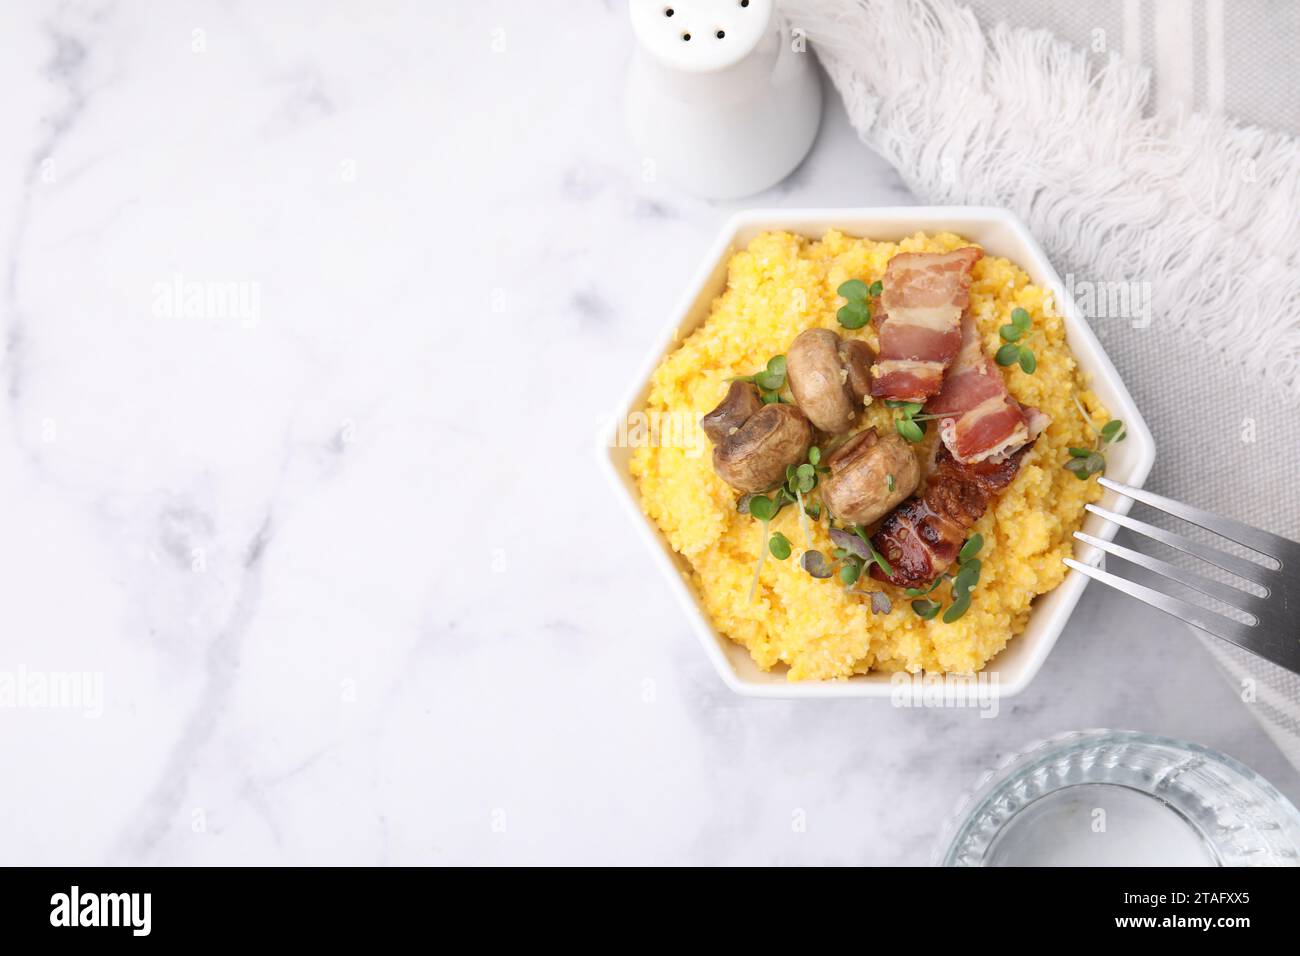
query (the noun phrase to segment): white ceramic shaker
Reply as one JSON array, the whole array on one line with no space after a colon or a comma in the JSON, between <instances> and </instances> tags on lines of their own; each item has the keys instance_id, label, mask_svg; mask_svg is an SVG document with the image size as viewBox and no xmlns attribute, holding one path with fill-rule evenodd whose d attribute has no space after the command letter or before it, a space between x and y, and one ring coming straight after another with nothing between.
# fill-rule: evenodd
<instances>
[{"instance_id":1,"label":"white ceramic shaker","mask_svg":"<svg viewBox=\"0 0 1300 956\"><path fill-rule=\"evenodd\" d=\"M654 172L700 198L729 199L753 194L780 181L796 167L810 148L820 123L822 91L812 54L776 12L773 0L630 0L631 19L637 42L628 78L627 111L632 140Z\"/></svg>"}]
</instances>

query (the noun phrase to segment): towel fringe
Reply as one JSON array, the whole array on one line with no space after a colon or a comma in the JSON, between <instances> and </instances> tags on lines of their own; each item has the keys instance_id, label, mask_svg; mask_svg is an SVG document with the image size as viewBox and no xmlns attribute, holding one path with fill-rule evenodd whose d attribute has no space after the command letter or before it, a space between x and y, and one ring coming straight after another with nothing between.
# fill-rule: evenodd
<instances>
[{"instance_id":1,"label":"towel fringe","mask_svg":"<svg viewBox=\"0 0 1300 956\"><path fill-rule=\"evenodd\" d=\"M837 87L859 136L895 166L914 193L929 203L1002 205L1018 213L1057 262L1091 282L1148 284L1153 329L1186 333L1281 392L1284 400L1300 402L1300 165L1300 143L1289 136L1197 113L1149 113L1150 73L1112 53L1101 63L1045 31L997 25L984 32L970 10L946 0L789 0L782 7L791 25L804 31Z\"/></svg>"}]
</instances>

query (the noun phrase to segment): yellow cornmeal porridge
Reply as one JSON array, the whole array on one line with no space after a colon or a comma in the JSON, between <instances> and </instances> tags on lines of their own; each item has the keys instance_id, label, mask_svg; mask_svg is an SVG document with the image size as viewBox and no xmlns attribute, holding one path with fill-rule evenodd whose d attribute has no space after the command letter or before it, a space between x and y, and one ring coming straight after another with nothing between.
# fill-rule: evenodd
<instances>
[{"instance_id":1,"label":"yellow cornmeal porridge","mask_svg":"<svg viewBox=\"0 0 1300 956\"><path fill-rule=\"evenodd\" d=\"M783 509L770 526L794 543L795 555L785 561L766 559L755 600L748 600L754 568L765 542L759 521L737 512L738 493L715 474L699 417L722 401L732 377L754 374L772 355L783 354L800 331L819 326L878 345L872 324L853 333L838 326L835 312L845 302L834 291L851 277L871 283L883 277L888 259L900 252L943 252L972 244L954 234L918 234L897 243L856 239L831 230L819 242L784 233L763 233L730 260L726 290L714 301L709 319L666 357L654 373L645 412L650 416L675 413L692 421L697 433L675 447L640 447L634 451L631 468L640 488L642 508L690 564L692 581L718 631L746 647L764 670L786 664L790 680L842 678L869 671L976 672L1026 626L1032 598L1056 587L1068 572L1061 559L1070 554L1070 534L1081 526L1084 504L1101 496L1096 480L1081 481L1063 467L1070 446L1092 446L1096 438L1076 404L1076 396L1098 429L1108 417L1079 372L1066 343L1062 321L1022 270L1005 259L986 256L974 265L969 305L990 356L1000 345L998 330L1019 306L1032 316L1037 367L1031 376L1015 365L1003 370L1011 394L1022 404L1036 406L1052 417L1051 425L1026 455L1016 478L971 530L983 535L982 572L969 610L952 624L919 618L901 588L882 586L894 605L891 613L873 616L868 598L847 594L836 578L816 579L801 570L798 558L806 543L794 506ZM875 400L857 427L893 431L894 411ZM824 521L812 523L813 546L829 556L833 548ZM938 429L931 427L917 452L928 463ZM947 583L936 592L947 604Z\"/></svg>"}]
</instances>

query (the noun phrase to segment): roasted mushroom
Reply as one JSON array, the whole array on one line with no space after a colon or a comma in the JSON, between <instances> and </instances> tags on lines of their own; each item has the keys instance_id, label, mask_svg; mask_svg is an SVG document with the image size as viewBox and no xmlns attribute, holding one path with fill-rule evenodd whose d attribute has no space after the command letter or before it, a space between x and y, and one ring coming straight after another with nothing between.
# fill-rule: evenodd
<instances>
[{"instance_id":1,"label":"roasted mushroom","mask_svg":"<svg viewBox=\"0 0 1300 956\"><path fill-rule=\"evenodd\" d=\"M737 381L732 384L723 402L701 420L701 425L714 444L713 463L716 473L735 489L745 493L753 493L767 490L785 478L787 466L804 461L813 440L813 430L803 413L795 406L781 403L763 404L756 388L750 383Z\"/></svg>"},{"instance_id":2,"label":"roasted mushroom","mask_svg":"<svg viewBox=\"0 0 1300 956\"><path fill-rule=\"evenodd\" d=\"M842 339L841 355L844 359L847 373L847 384L854 399L856 408L861 409L871 390L871 369L876 360L876 355L866 342L856 339Z\"/></svg>"},{"instance_id":3,"label":"roasted mushroom","mask_svg":"<svg viewBox=\"0 0 1300 956\"><path fill-rule=\"evenodd\" d=\"M883 517L911 494L919 483L920 471L916 456L906 440L892 431L882 439L872 427L854 436L827 458L826 464L832 471L821 483L822 499L835 519L847 524L868 525Z\"/></svg>"},{"instance_id":4,"label":"roasted mushroom","mask_svg":"<svg viewBox=\"0 0 1300 956\"><path fill-rule=\"evenodd\" d=\"M816 428L828 433L839 434L851 428L870 390L870 369L875 356L867 344L859 340L843 340L833 331L821 328L807 329L796 337L787 352L787 378L797 404Z\"/></svg>"},{"instance_id":5,"label":"roasted mushroom","mask_svg":"<svg viewBox=\"0 0 1300 956\"><path fill-rule=\"evenodd\" d=\"M752 415L762 407L762 401L756 388L751 384L739 380L732 383L722 403L701 419L701 426L713 444L717 445L734 432Z\"/></svg>"}]
</instances>

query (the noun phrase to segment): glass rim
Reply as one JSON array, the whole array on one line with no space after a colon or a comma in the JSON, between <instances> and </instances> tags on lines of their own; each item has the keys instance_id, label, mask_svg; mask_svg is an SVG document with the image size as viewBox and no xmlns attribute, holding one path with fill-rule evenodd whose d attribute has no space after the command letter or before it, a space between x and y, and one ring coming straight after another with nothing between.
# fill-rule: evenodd
<instances>
[{"instance_id":1,"label":"glass rim","mask_svg":"<svg viewBox=\"0 0 1300 956\"><path fill-rule=\"evenodd\" d=\"M1220 765L1256 787L1264 798L1272 803L1283 817L1287 817L1300 834L1300 809L1263 776L1226 753L1198 743L1141 731L1095 728L1067 732L1042 739L1008 755L987 771L959 799L955 810L941 831L932 856L932 866L952 866L955 853L977 819L1016 781L1065 755L1086 747L1101 744L1124 744L1166 749L1193 755ZM1091 783L1120 786L1160 799L1159 794L1144 788L1100 778L1068 785L1075 786ZM1016 812L1021 813L1041 796Z\"/></svg>"}]
</instances>

